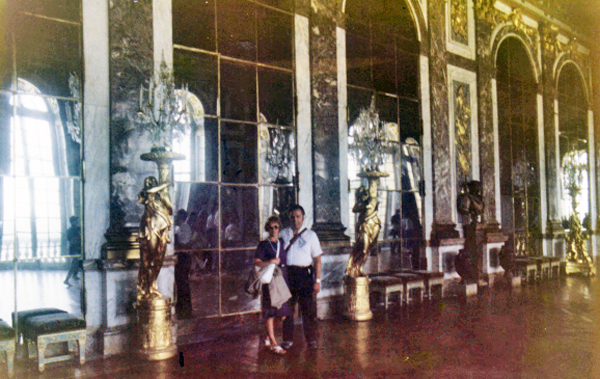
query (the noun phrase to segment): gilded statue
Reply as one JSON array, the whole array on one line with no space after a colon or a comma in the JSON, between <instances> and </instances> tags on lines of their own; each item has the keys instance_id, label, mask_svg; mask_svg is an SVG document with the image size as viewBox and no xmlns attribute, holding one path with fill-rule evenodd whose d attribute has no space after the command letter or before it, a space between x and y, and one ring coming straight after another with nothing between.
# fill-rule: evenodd
<instances>
[{"instance_id":1,"label":"gilded statue","mask_svg":"<svg viewBox=\"0 0 600 379\"><path fill-rule=\"evenodd\" d=\"M356 200L355 205L352 210L354 213L358 213L358 220L356 226L356 241L347 264L346 271L346 275L353 278L364 277L363 267L367 260L369 251L376 242L381 227L381 223L377 215L378 208L377 191L377 180L369 180L369 187L361 186L356 192Z\"/></svg>"},{"instance_id":2,"label":"gilded statue","mask_svg":"<svg viewBox=\"0 0 600 379\"><path fill-rule=\"evenodd\" d=\"M169 193L167 189L169 183L159 184L157 179L153 176L149 176L144 181L144 187L139 194L139 203L144 204L145 208L140 225L139 236L140 247L141 265L139 270L137 287L139 300L146 299L159 298L162 296L158 290L157 285L157 279L162 266L168 243L171 241L169 234L172 224L171 217L173 213L172 206Z\"/></svg>"}]
</instances>

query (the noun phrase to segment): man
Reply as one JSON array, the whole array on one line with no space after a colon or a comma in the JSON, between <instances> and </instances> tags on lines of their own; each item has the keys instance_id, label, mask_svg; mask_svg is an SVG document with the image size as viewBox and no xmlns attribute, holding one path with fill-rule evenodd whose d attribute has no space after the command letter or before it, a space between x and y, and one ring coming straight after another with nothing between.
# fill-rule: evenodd
<instances>
[{"instance_id":1,"label":"man","mask_svg":"<svg viewBox=\"0 0 600 379\"><path fill-rule=\"evenodd\" d=\"M304 334L307 345L311 348L317 348L316 335L316 296L320 291L322 266L321 257L322 251L319 240L315 232L303 226L305 213L301 205L294 205L291 209L291 227L286 228L279 234L284 241L284 245L287 250L288 278L289 289L292 295L290 302L292 309L298 304L302 317ZM283 324L283 333L284 341L281 346L287 350L292 346L294 331L294 313L287 317Z\"/></svg>"}]
</instances>

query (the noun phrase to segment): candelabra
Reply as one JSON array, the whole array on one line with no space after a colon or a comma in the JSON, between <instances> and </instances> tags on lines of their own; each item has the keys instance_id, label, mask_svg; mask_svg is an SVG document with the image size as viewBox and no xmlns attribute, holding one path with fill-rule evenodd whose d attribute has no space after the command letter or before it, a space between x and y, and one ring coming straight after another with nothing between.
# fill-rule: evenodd
<instances>
[{"instance_id":1,"label":"candelabra","mask_svg":"<svg viewBox=\"0 0 600 379\"><path fill-rule=\"evenodd\" d=\"M166 63L163 58L160 66L160 70L149 79L147 89L142 82L140 86L139 97L139 108L136 121L145 126L155 144L165 143L169 144L172 138L181 138L186 134L190 126L192 117L188 109L187 105L189 93L187 84L183 84L180 89L176 88L172 71L168 68Z\"/></svg>"},{"instance_id":2,"label":"candelabra","mask_svg":"<svg viewBox=\"0 0 600 379\"><path fill-rule=\"evenodd\" d=\"M363 273L363 267L367 260L370 250L376 245L381 226L381 222L377 215L378 209L377 189L379 178L388 176L388 174L379 171L379 166L385 162L388 140L384 124L380 122L379 115L375 108L375 100L373 96L369 109L362 109L349 134L351 140L350 151L358 163L361 170L359 177L366 178L368 186L361 186L356 193L356 203L352 211L358 215L356 230L356 240L347 264L344 281L344 313L348 318L358 321L368 320L372 318L369 301L369 278Z\"/></svg>"}]
</instances>

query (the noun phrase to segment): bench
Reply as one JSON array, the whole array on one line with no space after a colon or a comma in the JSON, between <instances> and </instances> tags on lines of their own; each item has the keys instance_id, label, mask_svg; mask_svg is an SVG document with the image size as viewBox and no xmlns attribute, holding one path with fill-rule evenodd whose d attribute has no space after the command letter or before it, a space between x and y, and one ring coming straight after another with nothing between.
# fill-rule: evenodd
<instances>
[{"instance_id":1,"label":"bench","mask_svg":"<svg viewBox=\"0 0 600 379\"><path fill-rule=\"evenodd\" d=\"M20 344L24 328L24 324L29 318L39 316L51 314L66 313L66 311L56 308L39 308L37 309L33 309L15 312L11 313L13 328L16 328L18 332L18 341Z\"/></svg>"},{"instance_id":2,"label":"bench","mask_svg":"<svg viewBox=\"0 0 600 379\"><path fill-rule=\"evenodd\" d=\"M75 358L75 342L78 342L79 358L79 364L85 364L86 321L68 313L55 313L30 317L23 323L23 335L24 339L27 343L29 358L34 359L37 354L38 364L38 368L40 372L44 372L45 364ZM62 342L68 343L68 354L46 358L45 354L47 345Z\"/></svg>"},{"instance_id":3,"label":"bench","mask_svg":"<svg viewBox=\"0 0 600 379\"><path fill-rule=\"evenodd\" d=\"M371 293L378 293L382 295L384 299L384 304L386 311L388 307L389 294L398 292L400 297L400 303L401 305L403 300L404 294L404 290L405 286L403 280L399 278L394 276L380 275L370 276L369 291Z\"/></svg>"},{"instance_id":4,"label":"bench","mask_svg":"<svg viewBox=\"0 0 600 379\"><path fill-rule=\"evenodd\" d=\"M14 368L15 344L15 329L11 328L5 321L0 320L0 353L3 352L6 357L8 376L12 377L14 372Z\"/></svg>"}]
</instances>

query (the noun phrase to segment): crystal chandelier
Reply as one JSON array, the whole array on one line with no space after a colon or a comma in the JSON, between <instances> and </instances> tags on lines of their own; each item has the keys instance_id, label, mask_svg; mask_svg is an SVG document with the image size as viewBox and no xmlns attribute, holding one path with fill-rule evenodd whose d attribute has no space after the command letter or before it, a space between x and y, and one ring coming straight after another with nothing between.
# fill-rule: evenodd
<instances>
[{"instance_id":1,"label":"crystal chandelier","mask_svg":"<svg viewBox=\"0 0 600 379\"><path fill-rule=\"evenodd\" d=\"M152 139L156 143L162 143L166 142L170 145L170 141L173 137L179 139L186 134L190 126L192 118L187 105L189 93L187 84L182 85L180 89L176 88L172 71L168 68L164 58L161 63L159 72L150 78L147 89L142 82L140 86L139 99L139 108L136 121L147 129Z\"/></svg>"},{"instance_id":2,"label":"crystal chandelier","mask_svg":"<svg viewBox=\"0 0 600 379\"><path fill-rule=\"evenodd\" d=\"M363 108L353 125L351 127L349 132L350 142L350 152L360 166L362 172L377 172L380 165L385 164L388 141L386 130L383 122L379 120L379 115L375 108L375 98L373 95L369 109Z\"/></svg>"}]
</instances>

